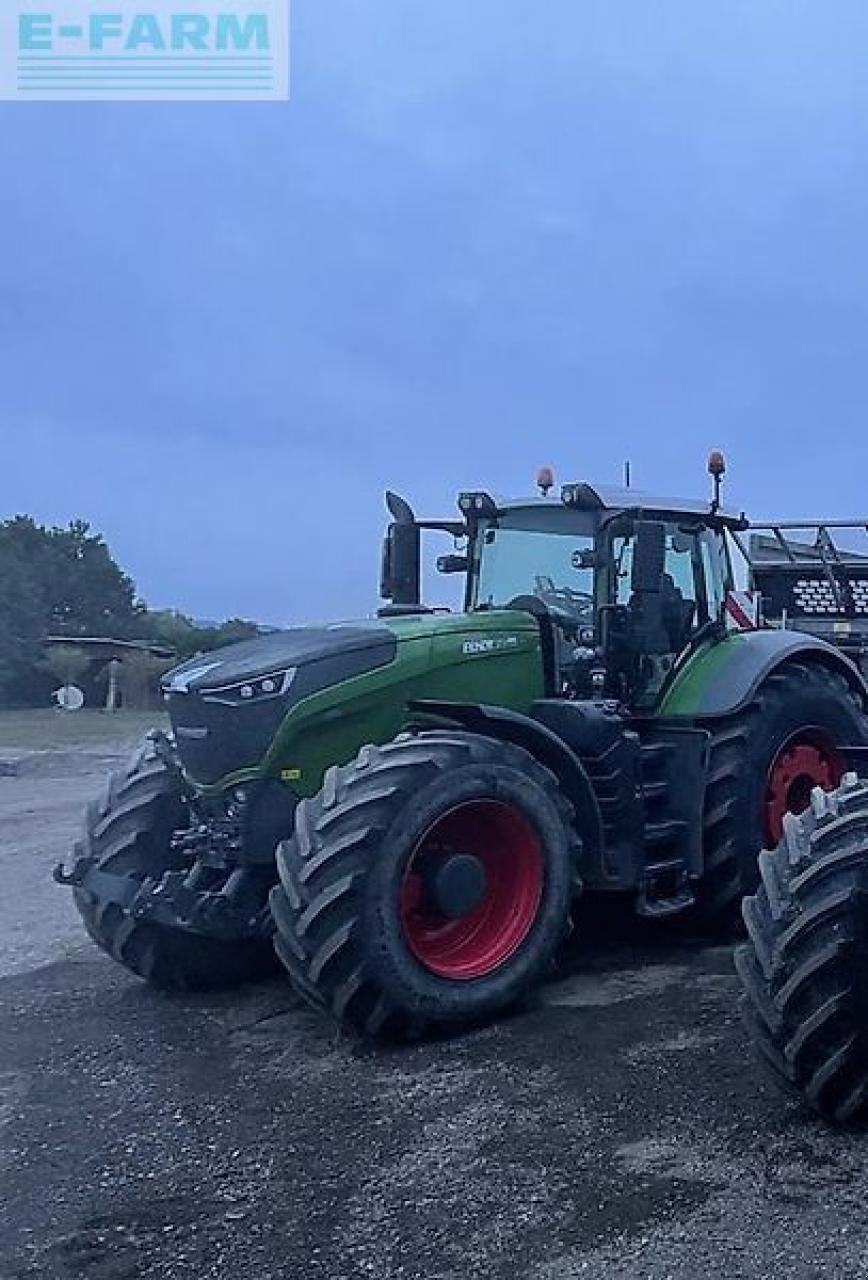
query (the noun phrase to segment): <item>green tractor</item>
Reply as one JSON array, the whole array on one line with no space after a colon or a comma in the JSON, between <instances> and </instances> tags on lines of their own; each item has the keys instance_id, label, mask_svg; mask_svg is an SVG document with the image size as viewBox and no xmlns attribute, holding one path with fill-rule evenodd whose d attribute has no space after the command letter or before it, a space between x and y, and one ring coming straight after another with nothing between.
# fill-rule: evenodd
<instances>
[{"instance_id":1,"label":"green tractor","mask_svg":"<svg viewBox=\"0 0 868 1280\"><path fill-rule=\"evenodd\" d=\"M387 494L391 516L383 551L381 594L387 602L374 620L290 629L197 657L167 675L164 687L173 734L154 734L90 809L68 882L92 938L128 969L161 987L181 989L232 984L271 969L277 954L299 994L346 1025L373 1036L411 1037L491 1020L526 994L550 969L578 894L619 894L642 917L656 919L689 913L710 925L729 921L758 883L757 852L780 841L787 814L807 810L814 790L838 787L856 750L868 744L867 689L860 672L835 646L804 632L741 625L729 545L748 522L719 506L722 459L713 454L714 500L687 502L584 483L567 484L555 496L550 473L540 472L541 496L501 502L485 492L462 493L455 519L418 520L405 500ZM464 605L457 613L420 603L421 530L452 536L455 550L438 561L439 570L464 577Z\"/></svg>"}]
</instances>

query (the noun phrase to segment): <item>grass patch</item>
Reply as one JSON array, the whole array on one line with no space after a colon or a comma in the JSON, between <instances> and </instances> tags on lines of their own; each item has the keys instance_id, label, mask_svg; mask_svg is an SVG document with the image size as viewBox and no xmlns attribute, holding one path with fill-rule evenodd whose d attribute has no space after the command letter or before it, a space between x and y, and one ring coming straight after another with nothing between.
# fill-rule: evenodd
<instances>
[{"instance_id":1,"label":"grass patch","mask_svg":"<svg viewBox=\"0 0 868 1280\"><path fill-rule=\"evenodd\" d=\"M112 712L85 709L75 712L65 712L54 709L0 711L0 750L66 750L80 748L103 748L116 749L131 746L152 727L168 728L168 718L160 711L122 711Z\"/></svg>"}]
</instances>

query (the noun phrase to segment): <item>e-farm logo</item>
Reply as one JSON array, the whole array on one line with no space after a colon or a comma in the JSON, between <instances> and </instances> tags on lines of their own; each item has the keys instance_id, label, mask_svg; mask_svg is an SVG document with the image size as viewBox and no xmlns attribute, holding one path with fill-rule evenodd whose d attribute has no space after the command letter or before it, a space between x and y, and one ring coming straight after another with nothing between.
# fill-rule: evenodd
<instances>
[{"instance_id":1,"label":"e-farm logo","mask_svg":"<svg viewBox=\"0 0 868 1280\"><path fill-rule=\"evenodd\" d=\"M101 0L4 0L0 18L0 98L28 100L113 99L238 100L287 99L289 95L289 0Z\"/></svg>"}]
</instances>

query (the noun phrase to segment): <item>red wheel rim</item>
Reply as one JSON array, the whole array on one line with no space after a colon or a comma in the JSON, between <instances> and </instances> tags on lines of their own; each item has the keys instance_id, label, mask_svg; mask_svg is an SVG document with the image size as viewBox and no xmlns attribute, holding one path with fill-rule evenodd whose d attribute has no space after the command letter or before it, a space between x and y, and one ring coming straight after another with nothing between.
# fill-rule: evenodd
<instances>
[{"instance_id":1,"label":"red wheel rim","mask_svg":"<svg viewBox=\"0 0 868 1280\"><path fill-rule=\"evenodd\" d=\"M764 825L766 838L773 847L782 838L784 817L787 812L800 813L809 807L811 790L817 786L830 791L839 785L846 767L838 751L826 736L819 732L803 731L790 738L779 751L769 771L764 806Z\"/></svg>"},{"instance_id":2,"label":"red wheel rim","mask_svg":"<svg viewBox=\"0 0 868 1280\"><path fill-rule=\"evenodd\" d=\"M413 849L403 877L399 906L401 922L407 945L418 962L436 976L456 980L473 980L493 973L515 953L530 931L537 916L544 884L544 863L539 841L528 821L510 804L491 800L475 800L459 804L436 820L424 833ZM476 858L484 870L485 886L481 900L467 915L450 919L424 900L423 885L424 870L435 860L456 852Z\"/></svg>"}]
</instances>

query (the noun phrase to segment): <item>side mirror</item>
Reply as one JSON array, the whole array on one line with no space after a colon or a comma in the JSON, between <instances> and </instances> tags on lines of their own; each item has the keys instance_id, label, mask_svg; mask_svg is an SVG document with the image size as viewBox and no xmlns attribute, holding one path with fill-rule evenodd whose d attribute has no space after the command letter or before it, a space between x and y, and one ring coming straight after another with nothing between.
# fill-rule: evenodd
<instances>
[{"instance_id":1,"label":"side mirror","mask_svg":"<svg viewBox=\"0 0 868 1280\"><path fill-rule=\"evenodd\" d=\"M390 523L383 545L380 588L381 597L390 600L395 604L417 605L420 599L420 576L421 542L420 531L416 522L400 522Z\"/></svg>"},{"instance_id":2,"label":"side mirror","mask_svg":"<svg viewBox=\"0 0 868 1280\"><path fill-rule=\"evenodd\" d=\"M436 563L437 570L441 573L446 574L462 573L467 571L468 567L468 556L461 554L447 554L438 557Z\"/></svg>"},{"instance_id":3,"label":"side mirror","mask_svg":"<svg viewBox=\"0 0 868 1280\"><path fill-rule=\"evenodd\" d=\"M661 522L639 521L635 527L636 535L632 561L631 584L632 590L638 594L661 592L665 563L666 527Z\"/></svg>"}]
</instances>

